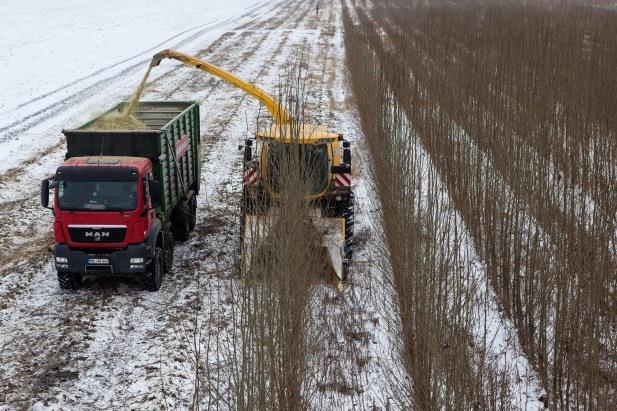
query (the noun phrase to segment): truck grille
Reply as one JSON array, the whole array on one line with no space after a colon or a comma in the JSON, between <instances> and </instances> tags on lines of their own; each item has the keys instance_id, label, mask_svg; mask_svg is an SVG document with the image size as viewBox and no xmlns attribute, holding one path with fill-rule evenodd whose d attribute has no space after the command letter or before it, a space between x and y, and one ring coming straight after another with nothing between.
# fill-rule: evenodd
<instances>
[{"instance_id":1,"label":"truck grille","mask_svg":"<svg viewBox=\"0 0 617 411\"><path fill-rule=\"evenodd\" d=\"M68 229L71 239L76 242L85 243L118 243L123 242L126 234L127 226L89 226L69 225Z\"/></svg>"}]
</instances>

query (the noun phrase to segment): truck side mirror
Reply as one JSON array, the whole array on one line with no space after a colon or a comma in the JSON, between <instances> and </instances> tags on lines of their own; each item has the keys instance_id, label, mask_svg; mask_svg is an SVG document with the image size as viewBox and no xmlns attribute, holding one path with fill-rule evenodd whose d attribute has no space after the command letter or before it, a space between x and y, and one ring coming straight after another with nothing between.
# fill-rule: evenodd
<instances>
[{"instance_id":1,"label":"truck side mirror","mask_svg":"<svg viewBox=\"0 0 617 411\"><path fill-rule=\"evenodd\" d=\"M44 179L41 183L41 190L40 194L41 198L41 203L42 207L47 208L49 208L49 192L50 188L49 185L49 181L48 179Z\"/></svg>"},{"instance_id":2,"label":"truck side mirror","mask_svg":"<svg viewBox=\"0 0 617 411\"><path fill-rule=\"evenodd\" d=\"M161 186L159 181L153 180L149 180L148 182L151 201L151 205L153 208L157 208L161 206L162 197L161 196Z\"/></svg>"}]
</instances>

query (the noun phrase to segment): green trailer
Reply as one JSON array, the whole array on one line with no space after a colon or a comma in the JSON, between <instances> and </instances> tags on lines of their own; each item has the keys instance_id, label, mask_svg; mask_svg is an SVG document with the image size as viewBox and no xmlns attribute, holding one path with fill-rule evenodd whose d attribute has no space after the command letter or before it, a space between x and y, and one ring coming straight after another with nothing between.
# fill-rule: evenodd
<instances>
[{"instance_id":1,"label":"green trailer","mask_svg":"<svg viewBox=\"0 0 617 411\"><path fill-rule=\"evenodd\" d=\"M66 159L85 156L124 156L149 158L153 164L154 178L161 183L161 204L158 211L160 219L164 222L171 218L175 207L182 199L199 193L201 169L199 103L191 101L174 102L140 102L133 115L147 128L138 130L98 130L94 127L96 122L103 118L121 114L127 102L123 102L75 129L62 131L67 140L67 150Z\"/></svg>"}]
</instances>

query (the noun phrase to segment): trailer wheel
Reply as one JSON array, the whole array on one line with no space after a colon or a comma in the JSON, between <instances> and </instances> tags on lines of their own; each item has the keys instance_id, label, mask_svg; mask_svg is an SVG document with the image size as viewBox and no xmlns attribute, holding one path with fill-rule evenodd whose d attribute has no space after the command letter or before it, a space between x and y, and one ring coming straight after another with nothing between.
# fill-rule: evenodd
<instances>
[{"instance_id":1,"label":"trailer wheel","mask_svg":"<svg viewBox=\"0 0 617 411\"><path fill-rule=\"evenodd\" d=\"M78 289L82 282L82 275L80 274L58 272L58 280L59 284L62 289Z\"/></svg>"},{"instance_id":2,"label":"trailer wheel","mask_svg":"<svg viewBox=\"0 0 617 411\"><path fill-rule=\"evenodd\" d=\"M190 225L190 208L186 207L187 208L183 207L178 209L176 213L175 218L172 218L173 224L173 235L176 241L187 241L191 230Z\"/></svg>"},{"instance_id":3,"label":"trailer wheel","mask_svg":"<svg viewBox=\"0 0 617 411\"><path fill-rule=\"evenodd\" d=\"M155 250L155 254L153 259L148 268L148 276L144 280L144 288L148 291L158 291L162 283L162 279L164 270L164 253L163 249L158 245Z\"/></svg>"},{"instance_id":4,"label":"trailer wheel","mask_svg":"<svg viewBox=\"0 0 617 411\"><path fill-rule=\"evenodd\" d=\"M196 226L196 222L197 202L196 197L197 196L193 195L189 203L189 225L190 231L194 230Z\"/></svg>"},{"instance_id":5,"label":"trailer wheel","mask_svg":"<svg viewBox=\"0 0 617 411\"><path fill-rule=\"evenodd\" d=\"M165 273L171 273L173 264L175 243L173 235L169 232L167 236L166 246L164 250L165 258Z\"/></svg>"}]
</instances>

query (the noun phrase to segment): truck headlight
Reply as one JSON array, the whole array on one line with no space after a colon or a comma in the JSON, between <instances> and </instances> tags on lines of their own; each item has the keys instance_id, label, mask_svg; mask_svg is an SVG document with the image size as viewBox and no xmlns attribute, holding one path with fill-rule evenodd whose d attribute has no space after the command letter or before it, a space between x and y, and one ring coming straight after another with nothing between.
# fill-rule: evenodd
<instances>
[{"instance_id":1,"label":"truck headlight","mask_svg":"<svg viewBox=\"0 0 617 411\"><path fill-rule=\"evenodd\" d=\"M144 258L131 258L130 260L130 264L143 264L144 262Z\"/></svg>"},{"instance_id":2,"label":"truck headlight","mask_svg":"<svg viewBox=\"0 0 617 411\"><path fill-rule=\"evenodd\" d=\"M67 263L68 261L69 260L65 257L55 257L56 264L57 263Z\"/></svg>"}]
</instances>

